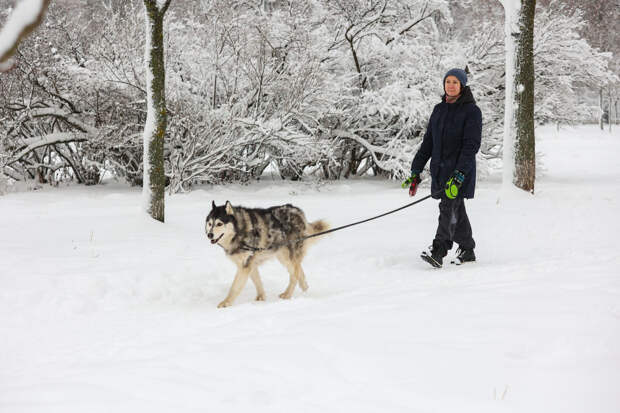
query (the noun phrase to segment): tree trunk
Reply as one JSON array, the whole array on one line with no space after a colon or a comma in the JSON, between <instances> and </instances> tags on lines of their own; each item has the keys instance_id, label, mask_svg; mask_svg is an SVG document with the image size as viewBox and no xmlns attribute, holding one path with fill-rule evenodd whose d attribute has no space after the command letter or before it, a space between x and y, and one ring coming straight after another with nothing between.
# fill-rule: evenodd
<instances>
[{"instance_id":1,"label":"tree trunk","mask_svg":"<svg viewBox=\"0 0 620 413\"><path fill-rule=\"evenodd\" d=\"M613 111L613 104L611 90L611 85L608 90L608 115L609 133L613 132L612 131Z\"/></svg>"},{"instance_id":2,"label":"tree trunk","mask_svg":"<svg viewBox=\"0 0 620 413\"><path fill-rule=\"evenodd\" d=\"M534 123L534 75L533 52L533 31L536 0L500 0L504 6L506 18L505 26L506 46L506 95L504 129L504 173L503 177L504 185L514 185L522 189L533 193L535 178L535 146Z\"/></svg>"},{"instance_id":3,"label":"tree trunk","mask_svg":"<svg viewBox=\"0 0 620 413\"><path fill-rule=\"evenodd\" d=\"M602 86L599 91L599 106L600 110L599 125L601 130L604 130L604 117L603 98L603 91Z\"/></svg>"},{"instance_id":4,"label":"tree trunk","mask_svg":"<svg viewBox=\"0 0 620 413\"><path fill-rule=\"evenodd\" d=\"M164 223L164 204L165 185L164 162L164 141L167 123L167 117L165 95L165 78L163 28L164 15L170 3L170 0L160 9L157 0L144 0L146 19L146 47L145 51L146 69L147 102L148 110L144 133L144 160L143 199L145 210L153 218Z\"/></svg>"},{"instance_id":5,"label":"tree trunk","mask_svg":"<svg viewBox=\"0 0 620 413\"><path fill-rule=\"evenodd\" d=\"M516 109L515 176L513 181L516 186L522 189L533 193L535 181L535 136L534 113L534 68L533 45L534 21L536 0L521 0L521 12L519 18L520 36L516 50L516 66L515 81L516 93L515 97Z\"/></svg>"}]
</instances>

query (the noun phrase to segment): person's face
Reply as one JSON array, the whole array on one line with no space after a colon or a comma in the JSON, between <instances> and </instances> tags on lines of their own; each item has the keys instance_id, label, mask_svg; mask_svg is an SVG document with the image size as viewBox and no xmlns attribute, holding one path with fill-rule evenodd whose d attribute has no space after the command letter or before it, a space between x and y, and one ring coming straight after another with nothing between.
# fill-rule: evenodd
<instances>
[{"instance_id":1,"label":"person's face","mask_svg":"<svg viewBox=\"0 0 620 413\"><path fill-rule=\"evenodd\" d=\"M449 75L445 80L444 88L447 95L451 97L458 96L460 93L461 89L461 85L459 80L455 76Z\"/></svg>"}]
</instances>

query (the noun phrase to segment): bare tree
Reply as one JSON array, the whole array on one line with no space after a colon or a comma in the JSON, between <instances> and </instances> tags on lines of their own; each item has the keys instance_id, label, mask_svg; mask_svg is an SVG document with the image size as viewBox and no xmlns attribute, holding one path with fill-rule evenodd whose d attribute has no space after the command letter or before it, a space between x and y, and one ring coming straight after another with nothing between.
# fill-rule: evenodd
<instances>
[{"instance_id":1,"label":"bare tree","mask_svg":"<svg viewBox=\"0 0 620 413\"><path fill-rule=\"evenodd\" d=\"M535 145L534 122L534 58L533 54L534 22L536 0L501 0L505 10L506 60L506 99L504 145L504 183L508 185L508 180L518 187L522 189L533 193L535 178Z\"/></svg>"},{"instance_id":2,"label":"bare tree","mask_svg":"<svg viewBox=\"0 0 620 413\"><path fill-rule=\"evenodd\" d=\"M167 116L165 94L165 77L164 54L163 27L164 16L172 0L144 0L146 16L146 43L145 50L147 97L148 112L144 132L144 154L143 205L146 211L156 220L164 222L164 204L165 184L164 161L164 141L167 123Z\"/></svg>"}]
</instances>

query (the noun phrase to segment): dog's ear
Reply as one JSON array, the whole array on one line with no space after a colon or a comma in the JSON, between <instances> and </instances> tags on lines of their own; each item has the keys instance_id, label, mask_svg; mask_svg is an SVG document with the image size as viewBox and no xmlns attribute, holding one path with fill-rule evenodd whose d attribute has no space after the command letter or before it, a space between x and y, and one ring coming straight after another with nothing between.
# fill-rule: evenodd
<instances>
[{"instance_id":1,"label":"dog's ear","mask_svg":"<svg viewBox=\"0 0 620 413\"><path fill-rule=\"evenodd\" d=\"M229 215L233 215L233 208L230 202L228 201L226 201L226 206L225 204L226 212Z\"/></svg>"},{"instance_id":2,"label":"dog's ear","mask_svg":"<svg viewBox=\"0 0 620 413\"><path fill-rule=\"evenodd\" d=\"M214 201L212 201L212 209L215 209L216 207L216 205Z\"/></svg>"}]
</instances>

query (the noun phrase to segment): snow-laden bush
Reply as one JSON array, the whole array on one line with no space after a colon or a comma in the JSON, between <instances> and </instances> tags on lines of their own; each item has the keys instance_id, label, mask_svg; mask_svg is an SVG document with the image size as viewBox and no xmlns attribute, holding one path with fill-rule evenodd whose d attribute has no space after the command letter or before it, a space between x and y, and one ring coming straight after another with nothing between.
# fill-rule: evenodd
<instances>
[{"instance_id":1,"label":"snow-laden bush","mask_svg":"<svg viewBox=\"0 0 620 413\"><path fill-rule=\"evenodd\" d=\"M284 178L297 179L309 173L330 179L370 173L399 177L407 174L413 153L440 90L440 64L431 51L436 39L436 23L447 10L444 2L390 2L384 10L378 2L352 2L326 6L320 2L292 3L289 8L271 8L267 11L252 8L205 5L202 16L171 16L169 21L168 100L170 107L170 171L175 191L200 182L220 182L233 179L244 180L256 178L270 165ZM367 12L351 16L347 12L367 7ZM357 29L347 32L353 22ZM354 48L357 65L352 58Z\"/></svg>"},{"instance_id":2,"label":"snow-laden bush","mask_svg":"<svg viewBox=\"0 0 620 413\"><path fill-rule=\"evenodd\" d=\"M5 194L7 192L8 188L8 179L0 170L0 196Z\"/></svg>"},{"instance_id":3,"label":"snow-laden bush","mask_svg":"<svg viewBox=\"0 0 620 413\"><path fill-rule=\"evenodd\" d=\"M16 58L16 68L0 78L0 112L5 121L2 125L6 161L3 171L14 180L27 180L36 178L40 183L56 183L66 179L88 184L98 183L103 172L108 169L120 176L129 176L131 181L141 174L141 143L133 138L143 128L143 98L126 78L112 77L110 68L120 64L127 65L132 63L112 46L122 42L126 47L141 38L142 33L125 19L122 24L118 15L108 16L93 14L83 27L84 16L67 13L61 6L52 6L47 14L44 29L23 43ZM96 37L92 35L92 29L104 27L104 20L117 28ZM132 150L138 148L135 152L140 157L134 157ZM141 64L137 58L134 68ZM109 39L118 36L115 42Z\"/></svg>"},{"instance_id":4,"label":"snow-laden bush","mask_svg":"<svg viewBox=\"0 0 620 413\"><path fill-rule=\"evenodd\" d=\"M546 8L538 7L535 28L534 51L536 76L535 95L536 102L535 111L535 119L540 124L546 123L571 124L588 122L595 117L599 110L598 101L596 105L582 97L584 90L596 90L618 80L609 69L611 53L603 53L592 47L578 34L584 27L583 12L578 9L568 14L562 4L556 2Z\"/></svg>"},{"instance_id":5,"label":"snow-laden bush","mask_svg":"<svg viewBox=\"0 0 620 413\"><path fill-rule=\"evenodd\" d=\"M536 123L572 124L589 122L599 110L591 101L583 98L584 90L596 90L614 81L615 77L608 68L611 56L607 53L602 53L590 46L579 34L584 24L582 14L578 9L568 14L561 4L553 3L546 7L538 6L535 18L534 32L535 100L534 114ZM484 22L482 29L472 35L472 40L462 52L461 57L467 64L471 72L471 84L483 115L483 137L481 149L481 159L497 161L502 156L505 86L505 66L503 22L499 21Z\"/></svg>"},{"instance_id":6,"label":"snow-laden bush","mask_svg":"<svg viewBox=\"0 0 620 413\"><path fill-rule=\"evenodd\" d=\"M469 67L471 87L483 114L483 136L479 168L482 174L501 157L503 124L504 82L503 22L490 20L466 36L449 36L454 27L448 1L438 0L251 2L225 1L192 3L192 12L185 13L186 2L168 12L165 23L166 93L169 117L165 148L165 165L171 192L187 190L196 184L256 180L268 169L289 180L310 176L320 179L337 179L368 174L396 178L406 176L433 107L440 100L442 75L451 67ZM34 180L53 184L65 180L95 184L108 174L140 186L142 178L142 133L145 118L144 15L141 1L116 2L108 9L99 4L85 8L83 16L68 12L60 3L51 7L43 27L23 44L16 57L17 67L0 78L0 124L2 171L12 180ZM582 86L595 89L613 78L606 66L609 57L593 49L576 35L583 23L580 13L567 14L556 4L538 9L536 25L536 118L539 123L579 121L591 117L593 108L578 97Z\"/></svg>"}]
</instances>

